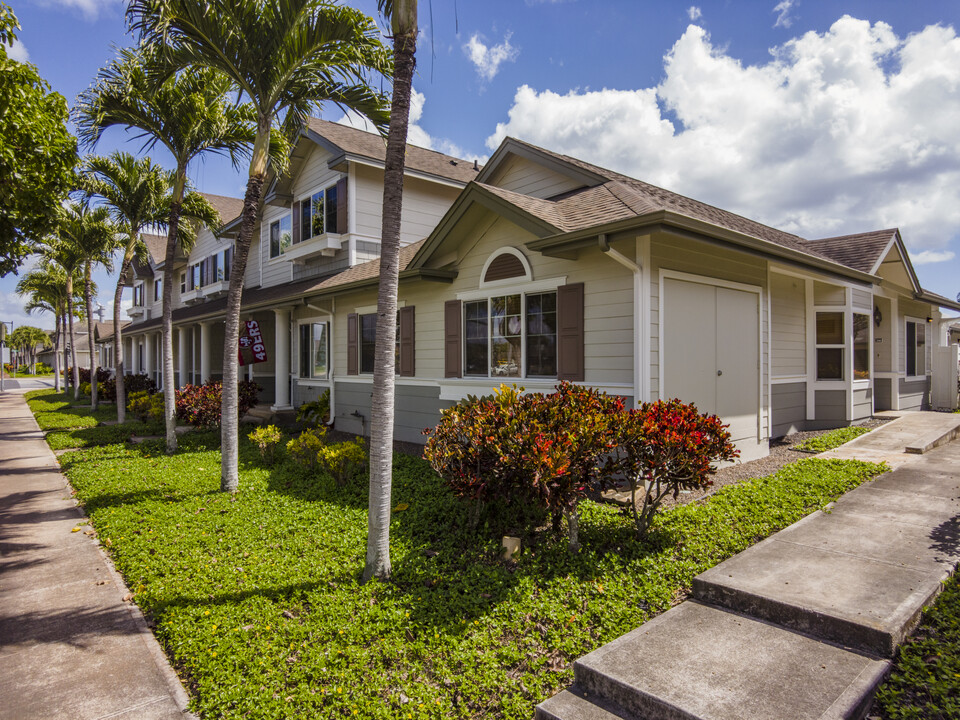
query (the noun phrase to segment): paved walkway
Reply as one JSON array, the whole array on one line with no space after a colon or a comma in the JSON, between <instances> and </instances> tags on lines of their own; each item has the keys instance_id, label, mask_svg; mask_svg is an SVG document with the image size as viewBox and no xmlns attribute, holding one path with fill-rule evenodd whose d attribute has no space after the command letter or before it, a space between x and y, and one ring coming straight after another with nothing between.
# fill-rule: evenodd
<instances>
[{"instance_id":1,"label":"paved walkway","mask_svg":"<svg viewBox=\"0 0 960 720\"><path fill-rule=\"evenodd\" d=\"M950 416L923 413L905 417L889 431L832 455L872 460L895 458L896 469L844 495L827 512L817 512L693 579L692 599L574 662L575 685L538 706L538 720L614 720L620 718L652 720L747 720L863 718L897 646L916 625L923 607L932 602L960 559L960 441L955 440L916 455L905 452L919 437L931 438L931 425L949 424ZM939 430L947 438L953 431L948 427Z\"/></svg>"},{"instance_id":2,"label":"paved walkway","mask_svg":"<svg viewBox=\"0 0 960 720\"><path fill-rule=\"evenodd\" d=\"M0 699L0 720L23 720L64 718L88 720L168 720L184 718L187 696L136 606L123 600L129 591L87 530L83 514L71 498L70 491L20 392L0 392Z\"/></svg>"}]
</instances>

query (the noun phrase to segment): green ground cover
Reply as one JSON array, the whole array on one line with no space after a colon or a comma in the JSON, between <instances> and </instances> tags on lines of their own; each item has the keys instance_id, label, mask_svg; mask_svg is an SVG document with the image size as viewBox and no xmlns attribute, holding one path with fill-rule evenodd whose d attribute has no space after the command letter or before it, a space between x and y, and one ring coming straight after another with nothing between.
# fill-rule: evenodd
<instances>
[{"instance_id":1,"label":"green ground cover","mask_svg":"<svg viewBox=\"0 0 960 720\"><path fill-rule=\"evenodd\" d=\"M850 426L833 430L793 446L791 449L805 452L818 453L834 449L868 432L868 429L858 426Z\"/></svg>"},{"instance_id":2,"label":"green ground cover","mask_svg":"<svg viewBox=\"0 0 960 720\"><path fill-rule=\"evenodd\" d=\"M95 527L190 690L194 709L204 717L531 718L535 704L572 682L571 661L637 626L685 596L693 576L813 511L881 471L880 465L812 458L792 464L775 475L725 488L700 504L677 507L661 515L645 545L635 541L632 521L618 509L587 502L582 505L579 554L571 555L565 542L509 508L490 508L472 528L470 507L456 499L422 459L396 456L392 533L393 582L360 585L366 537L366 477L340 490L326 475L306 473L283 456L273 467L260 467L258 449L242 437L240 492L235 496L220 494L218 432L182 436L180 453L167 457L160 443L92 447L63 456L60 461ZM499 538L506 533L523 535L525 549L514 564L499 560Z\"/></svg>"},{"instance_id":3,"label":"green ground cover","mask_svg":"<svg viewBox=\"0 0 960 720\"><path fill-rule=\"evenodd\" d=\"M101 406L95 413L89 409L89 397L75 402L72 392L56 392L50 388L25 393L28 404L34 414L41 429L48 431L46 440L53 450L94 446L124 442L134 435L152 435L163 434L163 424L131 420L121 425L99 426L100 422L116 420L116 407L112 404Z\"/></svg>"},{"instance_id":4,"label":"green ground cover","mask_svg":"<svg viewBox=\"0 0 960 720\"><path fill-rule=\"evenodd\" d=\"M960 576L954 575L948 580L942 593L933 606L924 611L922 621L915 634L900 647L891 675L878 692L873 714L879 713L884 720L946 720L960 717Z\"/></svg>"}]
</instances>

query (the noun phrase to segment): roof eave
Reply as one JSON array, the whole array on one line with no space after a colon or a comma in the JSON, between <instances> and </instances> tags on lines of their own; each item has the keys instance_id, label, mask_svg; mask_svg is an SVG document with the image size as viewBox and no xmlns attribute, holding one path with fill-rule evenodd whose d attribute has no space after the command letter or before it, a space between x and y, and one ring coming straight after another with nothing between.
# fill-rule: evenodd
<instances>
[{"instance_id":1,"label":"roof eave","mask_svg":"<svg viewBox=\"0 0 960 720\"><path fill-rule=\"evenodd\" d=\"M915 299L925 302L929 302L940 307L944 307L953 310L960 311L960 302L955 302L943 297L931 293L921 288L920 292L915 292L914 295Z\"/></svg>"},{"instance_id":2,"label":"roof eave","mask_svg":"<svg viewBox=\"0 0 960 720\"><path fill-rule=\"evenodd\" d=\"M636 217L591 227L572 233L561 234L532 241L526 245L529 249L546 254L567 253L594 246L598 234L611 234L627 231L651 233L659 229L687 234L696 239L717 243L730 244L757 254L804 266L872 285L881 281L877 276L785 247L781 245L665 210L661 210Z\"/></svg>"},{"instance_id":3,"label":"roof eave","mask_svg":"<svg viewBox=\"0 0 960 720\"><path fill-rule=\"evenodd\" d=\"M511 154L536 162L554 171L567 176L589 187L600 185L609 179L566 162L552 155L542 152L540 149L511 137L506 137L485 165L476 178L478 182L486 183L493 174L498 166Z\"/></svg>"},{"instance_id":4,"label":"roof eave","mask_svg":"<svg viewBox=\"0 0 960 720\"><path fill-rule=\"evenodd\" d=\"M384 169L384 162L367 156L342 151L328 160L328 167L332 170L338 170L345 173L347 169L344 164L350 162L382 170ZM461 189L467 185L469 181L460 180L436 174L413 169L405 165L404 176L425 180L454 188Z\"/></svg>"}]
</instances>

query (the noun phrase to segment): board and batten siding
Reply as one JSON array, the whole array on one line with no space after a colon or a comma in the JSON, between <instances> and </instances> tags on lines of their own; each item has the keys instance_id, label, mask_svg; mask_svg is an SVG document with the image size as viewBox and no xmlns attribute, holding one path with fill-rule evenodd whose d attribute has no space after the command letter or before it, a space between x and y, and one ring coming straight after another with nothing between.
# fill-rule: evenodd
<instances>
[{"instance_id":1,"label":"board and batten siding","mask_svg":"<svg viewBox=\"0 0 960 720\"><path fill-rule=\"evenodd\" d=\"M804 376L806 372L806 328L805 283L803 279L777 273L770 273L770 298L772 338L771 369L772 378Z\"/></svg>"},{"instance_id":2,"label":"board and batten siding","mask_svg":"<svg viewBox=\"0 0 960 720\"><path fill-rule=\"evenodd\" d=\"M760 350L763 370L761 378L761 404L763 408L770 408L768 392L769 367L766 361L769 340L768 323L766 316L767 264L765 260L714 244L666 234L652 236L650 246L650 392L653 400L659 399L659 386L660 370L659 351L660 341L659 274L661 269L675 271L708 278L757 286L761 288L760 310L763 317ZM765 418L765 427L769 427L769 418Z\"/></svg>"},{"instance_id":3,"label":"board and batten siding","mask_svg":"<svg viewBox=\"0 0 960 720\"><path fill-rule=\"evenodd\" d=\"M530 160L517 156L512 156L507 162L503 163L487 183L507 190L542 199L551 197L582 187L580 183L563 174L558 173Z\"/></svg>"}]
</instances>

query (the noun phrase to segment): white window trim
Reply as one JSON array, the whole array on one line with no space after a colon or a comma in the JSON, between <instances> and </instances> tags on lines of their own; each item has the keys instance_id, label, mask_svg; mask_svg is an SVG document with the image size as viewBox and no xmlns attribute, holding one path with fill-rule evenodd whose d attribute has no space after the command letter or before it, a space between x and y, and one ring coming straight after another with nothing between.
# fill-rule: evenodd
<instances>
[{"instance_id":1,"label":"white window trim","mask_svg":"<svg viewBox=\"0 0 960 720\"><path fill-rule=\"evenodd\" d=\"M308 192L295 196L294 204L302 202L307 199L312 200L313 196L319 192L324 192L324 211L326 214L326 191L331 188L336 188L340 180L345 176L342 172L332 179L319 184L319 186ZM301 239L299 245L312 239L324 236L330 234L326 228L326 219L324 219L324 233L304 237L304 229L302 226L302 210L301 213ZM291 233L293 225L292 223L293 207L292 204L290 208L291 218ZM346 231L340 233L336 233L337 235L346 234ZM350 219L348 214L348 228ZM340 200L338 196L338 209ZM311 208L311 219L312 217L312 206Z\"/></svg>"},{"instance_id":2,"label":"white window trim","mask_svg":"<svg viewBox=\"0 0 960 720\"><path fill-rule=\"evenodd\" d=\"M813 381L818 384L818 389L830 389L828 385L835 387L847 387L846 367L850 359L846 341L847 330L852 331L852 327L847 329L847 307L843 305L815 305L812 321L813 331L813 360L812 373ZM845 342L828 344L816 343L816 316L820 313L840 313L843 318L843 325L842 334ZM818 349L840 349L844 351L840 366L845 377L838 378L826 378L822 379L818 377L817 353Z\"/></svg>"},{"instance_id":3,"label":"white window trim","mask_svg":"<svg viewBox=\"0 0 960 720\"><path fill-rule=\"evenodd\" d=\"M520 281L516 278L512 278L504 284L489 283L482 289L468 291L457 293L456 299L463 301L471 301L484 299L493 296L516 294L535 294L541 292L555 291L561 286L567 284L567 275L530 282Z\"/></svg>"},{"instance_id":4,"label":"white window trim","mask_svg":"<svg viewBox=\"0 0 960 720\"><path fill-rule=\"evenodd\" d=\"M919 318L905 315L903 318L903 332L902 336L904 355L903 376L906 382L916 382L925 380L931 373L931 368L926 367L928 364L926 356L926 347L929 342L926 330L928 324L925 318ZM924 374L920 375L909 375L907 371L906 340L907 336L906 327L908 322L912 322L924 328Z\"/></svg>"},{"instance_id":5,"label":"white window trim","mask_svg":"<svg viewBox=\"0 0 960 720\"><path fill-rule=\"evenodd\" d=\"M268 222L266 226L266 242L267 248L268 264L276 263L284 260L284 254L282 251L274 257L271 253L272 247L271 236L271 228L273 224L282 222L283 219L287 218L290 220L291 246L292 248L292 218L293 212L291 208L286 215L282 215Z\"/></svg>"}]
</instances>

